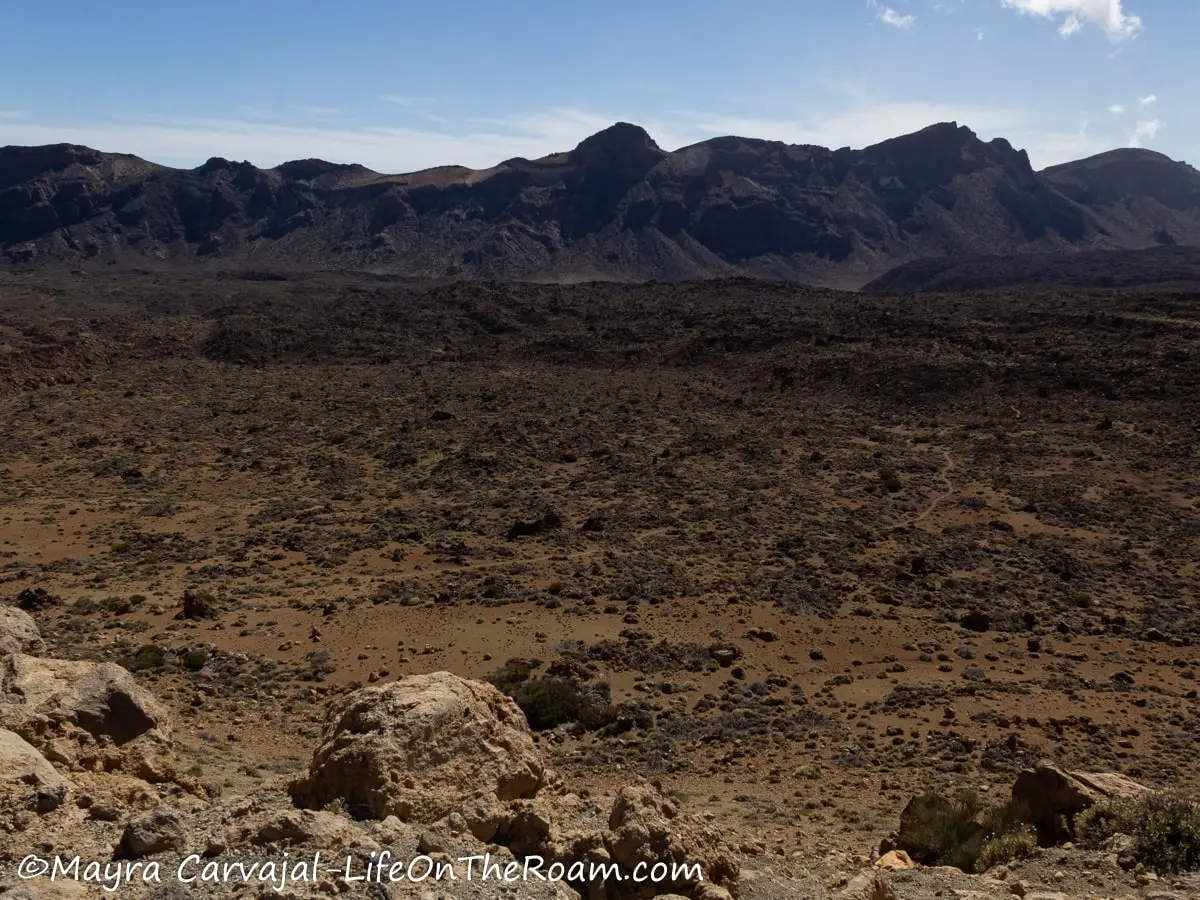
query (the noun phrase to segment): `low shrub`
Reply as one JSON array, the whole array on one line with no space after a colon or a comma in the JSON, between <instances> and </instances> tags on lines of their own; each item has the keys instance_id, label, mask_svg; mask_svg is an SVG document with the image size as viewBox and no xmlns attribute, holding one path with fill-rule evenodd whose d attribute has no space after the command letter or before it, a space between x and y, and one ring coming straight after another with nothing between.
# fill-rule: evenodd
<instances>
[{"instance_id":1,"label":"low shrub","mask_svg":"<svg viewBox=\"0 0 1200 900\"><path fill-rule=\"evenodd\" d=\"M162 668L166 665L167 659L165 648L151 644L142 646L127 664L126 668L132 671L142 671Z\"/></svg>"},{"instance_id":2,"label":"low shrub","mask_svg":"<svg viewBox=\"0 0 1200 900\"><path fill-rule=\"evenodd\" d=\"M1127 852L1138 862L1161 873L1172 873L1200 869L1200 802L1177 793L1167 792L1150 794L1138 800L1115 798L1099 803L1080 813L1076 820L1077 835L1084 846L1096 848L1118 835L1126 835L1130 842Z\"/></svg>"},{"instance_id":3,"label":"low shrub","mask_svg":"<svg viewBox=\"0 0 1200 900\"><path fill-rule=\"evenodd\" d=\"M611 723L616 717L616 711L611 701L611 692L608 683L593 681L583 682L574 678L554 675L533 675L535 664L527 660L511 659L487 678L489 682L514 700L524 713L531 729L547 730L565 723L577 723L590 730L601 728Z\"/></svg>"},{"instance_id":4,"label":"low shrub","mask_svg":"<svg viewBox=\"0 0 1200 900\"><path fill-rule=\"evenodd\" d=\"M975 792L965 791L953 798L931 793L916 798L902 817L899 847L921 864L952 866L968 873L976 873L1004 861L1032 853L1036 847L1036 839L1026 820L1026 811L1012 803L988 807Z\"/></svg>"},{"instance_id":5,"label":"low shrub","mask_svg":"<svg viewBox=\"0 0 1200 900\"><path fill-rule=\"evenodd\" d=\"M1037 850L1038 846L1036 832L1031 826L1024 825L1015 827L984 842L975 861L975 871L981 872L993 867L1032 856Z\"/></svg>"},{"instance_id":6,"label":"low shrub","mask_svg":"<svg viewBox=\"0 0 1200 900\"><path fill-rule=\"evenodd\" d=\"M200 671L207 663L209 658L209 654L207 650L203 648L192 648L185 651L182 657L182 662L185 668L191 671Z\"/></svg>"},{"instance_id":7,"label":"low shrub","mask_svg":"<svg viewBox=\"0 0 1200 900\"><path fill-rule=\"evenodd\" d=\"M567 679L551 677L538 677L527 680L517 687L512 696L525 714L531 728L535 730L546 730L561 724L578 720L583 706L578 686Z\"/></svg>"}]
</instances>

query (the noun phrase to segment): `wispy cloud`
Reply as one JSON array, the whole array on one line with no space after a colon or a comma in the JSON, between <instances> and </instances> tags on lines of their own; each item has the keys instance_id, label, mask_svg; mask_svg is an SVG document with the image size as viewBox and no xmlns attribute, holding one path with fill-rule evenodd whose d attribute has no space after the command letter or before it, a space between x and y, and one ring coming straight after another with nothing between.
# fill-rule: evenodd
<instances>
[{"instance_id":1,"label":"wispy cloud","mask_svg":"<svg viewBox=\"0 0 1200 900\"><path fill-rule=\"evenodd\" d=\"M910 28L916 22L916 17L911 14L901 14L889 7L882 7L879 12L878 17L880 21L897 28L904 29Z\"/></svg>"},{"instance_id":2,"label":"wispy cloud","mask_svg":"<svg viewBox=\"0 0 1200 900\"><path fill-rule=\"evenodd\" d=\"M1125 112L1125 107L1121 104L1113 104L1107 107L1107 111L1113 114L1121 114Z\"/></svg>"},{"instance_id":3,"label":"wispy cloud","mask_svg":"<svg viewBox=\"0 0 1200 900\"><path fill-rule=\"evenodd\" d=\"M1163 121L1156 119L1138 121L1128 136L1128 146L1133 147L1141 147L1148 141L1153 141L1164 126Z\"/></svg>"},{"instance_id":4,"label":"wispy cloud","mask_svg":"<svg viewBox=\"0 0 1200 900\"><path fill-rule=\"evenodd\" d=\"M868 0L869 7L876 10L876 19L890 26L901 29L910 29L916 20L916 16L909 14L901 14L891 7L882 4L876 0Z\"/></svg>"},{"instance_id":5,"label":"wispy cloud","mask_svg":"<svg viewBox=\"0 0 1200 900\"><path fill-rule=\"evenodd\" d=\"M1151 93L1138 99L1138 103L1144 106L1156 103L1158 98L1155 94Z\"/></svg>"},{"instance_id":6,"label":"wispy cloud","mask_svg":"<svg viewBox=\"0 0 1200 900\"><path fill-rule=\"evenodd\" d=\"M11 120L23 118L26 114L26 112L22 110L8 109L0 109L0 120Z\"/></svg>"},{"instance_id":7,"label":"wispy cloud","mask_svg":"<svg viewBox=\"0 0 1200 900\"><path fill-rule=\"evenodd\" d=\"M1125 11L1122 0L1001 0L1004 5L1026 14L1052 19L1062 18L1058 31L1066 38L1082 30L1086 24L1100 28L1114 41L1126 40L1134 37L1143 30L1143 21L1139 16Z\"/></svg>"}]
</instances>

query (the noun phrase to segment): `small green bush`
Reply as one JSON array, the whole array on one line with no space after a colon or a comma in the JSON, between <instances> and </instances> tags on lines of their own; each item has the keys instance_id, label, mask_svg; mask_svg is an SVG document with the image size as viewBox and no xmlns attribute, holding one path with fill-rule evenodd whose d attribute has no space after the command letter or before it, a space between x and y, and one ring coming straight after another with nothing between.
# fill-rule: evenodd
<instances>
[{"instance_id":1,"label":"small green bush","mask_svg":"<svg viewBox=\"0 0 1200 900\"><path fill-rule=\"evenodd\" d=\"M510 659L500 668L487 677L487 681L495 686L503 693L511 697L519 686L529 680L535 668L529 660L518 659Z\"/></svg>"},{"instance_id":2,"label":"small green bush","mask_svg":"<svg viewBox=\"0 0 1200 900\"><path fill-rule=\"evenodd\" d=\"M977 793L965 791L952 799L936 794L926 794L917 798L902 818L900 847L921 864L952 866L968 873L976 873L1003 861L1032 853L1036 845L1036 838L1026 822L1026 811L1012 803L987 807Z\"/></svg>"},{"instance_id":3,"label":"small green bush","mask_svg":"<svg viewBox=\"0 0 1200 900\"><path fill-rule=\"evenodd\" d=\"M1034 854L1038 847L1035 829L1029 826L1019 826L988 840L982 845L975 863L975 871L981 872L998 865L1006 864L1018 859L1026 858Z\"/></svg>"},{"instance_id":4,"label":"small green bush","mask_svg":"<svg viewBox=\"0 0 1200 900\"><path fill-rule=\"evenodd\" d=\"M923 865L942 865L958 867L965 872L974 872L975 861L986 838L984 827L978 819L983 805L975 793L965 792L952 799L936 794L927 794L917 798L906 812L908 816L902 819L902 849L909 853L912 858Z\"/></svg>"},{"instance_id":5,"label":"small green bush","mask_svg":"<svg viewBox=\"0 0 1200 900\"><path fill-rule=\"evenodd\" d=\"M182 661L184 667L191 671L199 671L205 666L208 661L209 657L208 651L202 648L193 648L188 650L183 654Z\"/></svg>"},{"instance_id":6,"label":"small green bush","mask_svg":"<svg viewBox=\"0 0 1200 900\"><path fill-rule=\"evenodd\" d=\"M167 661L165 648L151 644L140 647L126 667L132 671L140 671L163 668Z\"/></svg>"},{"instance_id":7,"label":"small green bush","mask_svg":"<svg viewBox=\"0 0 1200 900\"><path fill-rule=\"evenodd\" d=\"M525 714L531 728L535 730L546 730L578 719L583 706L578 687L566 679L551 677L538 677L526 681L519 685L512 697Z\"/></svg>"},{"instance_id":8,"label":"small green bush","mask_svg":"<svg viewBox=\"0 0 1200 900\"><path fill-rule=\"evenodd\" d=\"M347 816L349 813L349 807L347 801L343 798L338 797L325 804L324 811L335 815Z\"/></svg>"},{"instance_id":9,"label":"small green bush","mask_svg":"<svg viewBox=\"0 0 1200 900\"><path fill-rule=\"evenodd\" d=\"M1160 873L1173 873L1200 869L1200 801L1175 793L1153 793L1136 800L1114 798L1095 805L1079 814L1076 820L1077 835L1084 846L1096 848L1117 834L1127 835L1132 842L1129 852L1135 860Z\"/></svg>"},{"instance_id":10,"label":"small green bush","mask_svg":"<svg viewBox=\"0 0 1200 900\"><path fill-rule=\"evenodd\" d=\"M524 713L531 728L535 730L546 730L568 722L577 722L587 729L592 730L604 727L616 719L616 711L611 701L611 690L606 682L583 682L571 677L547 676L533 676L534 666L529 660L511 659L488 677L488 681L515 701Z\"/></svg>"}]
</instances>

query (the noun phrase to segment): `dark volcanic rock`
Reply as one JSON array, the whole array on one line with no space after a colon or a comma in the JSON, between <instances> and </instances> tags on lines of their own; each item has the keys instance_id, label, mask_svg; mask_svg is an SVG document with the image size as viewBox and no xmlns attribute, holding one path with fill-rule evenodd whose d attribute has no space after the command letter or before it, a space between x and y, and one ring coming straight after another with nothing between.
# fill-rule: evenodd
<instances>
[{"instance_id":1,"label":"dark volcanic rock","mask_svg":"<svg viewBox=\"0 0 1200 900\"><path fill-rule=\"evenodd\" d=\"M1035 173L1026 154L1000 138L985 143L966 127L946 122L860 150L802 146L725 136L667 153L639 126L621 122L588 138L571 151L536 160L512 159L484 171L448 166L397 177L315 159L292 161L268 171L217 157L186 172L72 145L0 148L0 262L22 266L129 259L310 267L359 266L416 277L464 276L489 279L677 279L738 275L793 278L852 287L897 265L921 258L1183 245L1200 243L1200 172L1150 151L1117 151ZM938 276L927 268L873 286L892 291Z\"/></svg>"}]
</instances>

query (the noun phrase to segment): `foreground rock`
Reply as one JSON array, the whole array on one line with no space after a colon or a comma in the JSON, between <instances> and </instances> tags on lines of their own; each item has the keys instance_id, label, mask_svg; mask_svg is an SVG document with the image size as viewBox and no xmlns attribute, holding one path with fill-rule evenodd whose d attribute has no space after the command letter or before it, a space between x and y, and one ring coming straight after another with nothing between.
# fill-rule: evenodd
<instances>
[{"instance_id":1,"label":"foreground rock","mask_svg":"<svg viewBox=\"0 0 1200 900\"><path fill-rule=\"evenodd\" d=\"M681 816L675 804L653 785L641 784L624 788L619 794L610 814L608 848L613 860L632 872L642 863L644 871L652 871L661 864L669 870L684 872L681 876L655 885L657 890L668 888L699 897L719 897L726 888L736 892L740 869L738 861L716 830L695 818ZM699 868L699 875L688 874L684 868L690 864ZM722 893L712 889L715 885Z\"/></svg>"},{"instance_id":2,"label":"foreground rock","mask_svg":"<svg viewBox=\"0 0 1200 900\"><path fill-rule=\"evenodd\" d=\"M1037 829L1039 844L1048 847L1074 838L1074 823L1076 815L1094 804L1110 798L1136 798L1148 794L1151 789L1117 773L1087 773L1065 770L1048 761L1042 761L1035 768L1026 770L1019 774L1012 788L1012 800L1027 811L1029 819Z\"/></svg>"},{"instance_id":3,"label":"foreground rock","mask_svg":"<svg viewBox=\"0 0 1200 900\"><path fill-rule=\"evenodd\" d=\"M106 738L119 746L153 731L166 737L168 715L149 692L140 687L128 671L114 664L34 658L24 654L14 654L0 660L0 724L20 733L33 743L39 742L29 734L44 734L63 722L76 726L97 738Z\"/></svg>"},{"instance_id":4,"label":"foreground rock","mask_svg":"<svg viewBox=\"0 0 1200 900\"><path fill-rule=\"evenodd\" d=\"M311 763L308 777L294 785L293 794L302 805L317 809L333 801L345 801L354 813L380 819L393 815L405 822L434 822L473 798L503 801L534 797L551 777L535 745L524 716L517 704L489 684L465 680L446 672L410 676L389 685L359 690L336 709Z\"/></svg>"},{"instance_id":5,"label":"foreground rock","mask_svg":"<svg viewBox=\"0 0 1200 900\"><path fill-rule=\"evenodd\" d=\"M29 614L14 606L0 604L0 656L25 653L34 654L43 652L44 646L40 633L35 622Z\"/></svg>"},{"instance_id":6,"label":"foreground rock","mask_svg":"<svg viewBox=\"0 0 1200 900\"><path fill-rule=\"evenodd\" d=\"M520 860L540 858L546 866L560 863L571 886L589 900L618 900L673 892L699 900L720 900L736 895L739 875L738 861L716 828L685 814L657 786L644 782L621 789L608 811L577 796L543 788L559 784L542 759L521 709L492 686L440 672L407 677L386 686L361 689L335 706L322 743L314 755L308 777L290 786L293 799L313 810L337 801L357 816L383 820L375 837L382 844L386 833L420 824L419 848L422 853L479 854L503 848ZM370 846L328 814L286 814L267 821L249 821L227 835L235 844L308 844L318 836L334 844ZM658 881L634 883L632 875L653 872Z\"/></svg>"},{"instance_id":7,"label":"foreground rock","mask_svg":"<svg viewBox=\"0 0 1200 900\"><path fill-rule=\"evenodd\" d=\"M33 786L54 786L66 783L66 779L58 773L39 751L18 735L10 731L0 729L0 786L15 783Z\"/></svg>"},{"instance_id":8,"label":"foreground rock","mask_svg":"<svg viewBox=\"0 0 1200 900\"><path fill-rule=\"evenodd\" d=\"M114 852L114 858L133 860L170 851L181 851L186 849L188 844L188 834L178 814L170 808L158 807L130 821L123 832L121 840Z\"/></svg>"}]
</instances>

